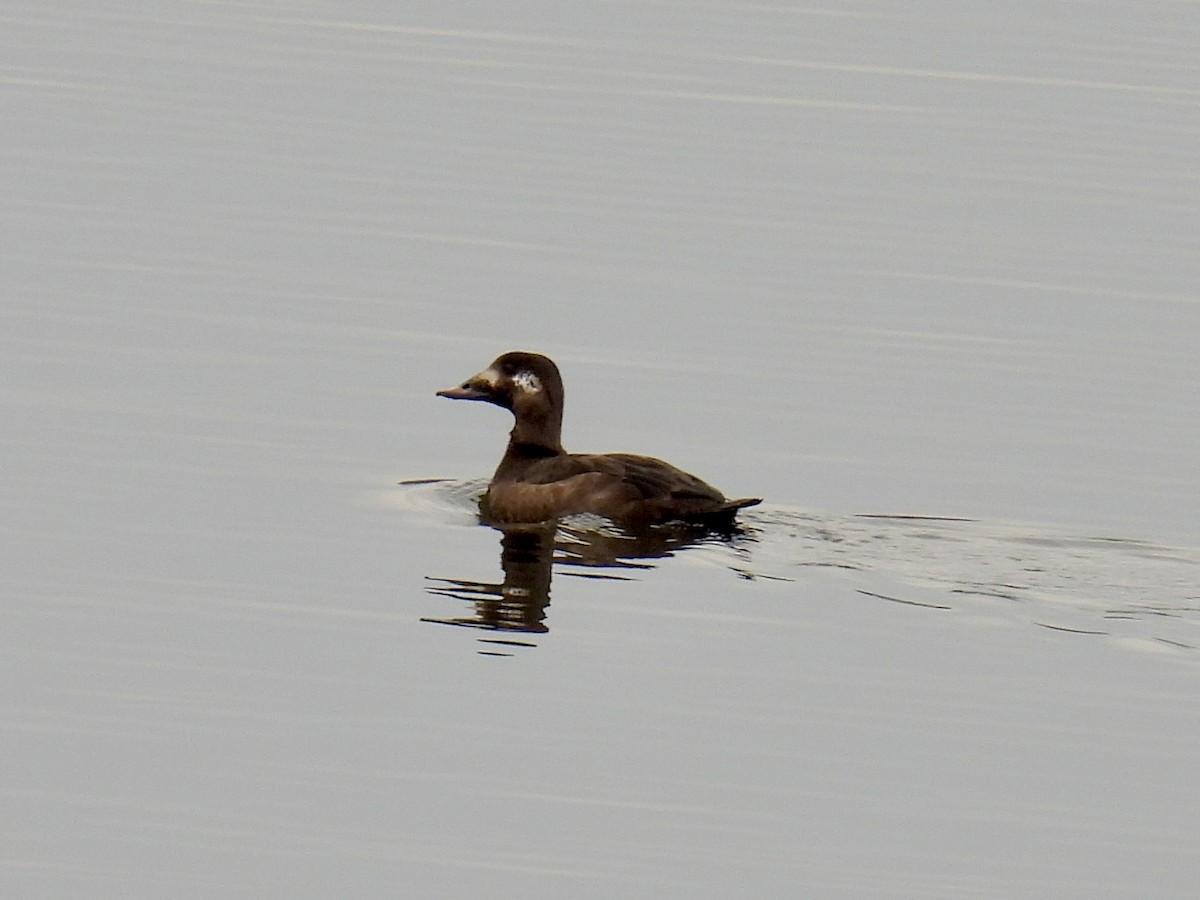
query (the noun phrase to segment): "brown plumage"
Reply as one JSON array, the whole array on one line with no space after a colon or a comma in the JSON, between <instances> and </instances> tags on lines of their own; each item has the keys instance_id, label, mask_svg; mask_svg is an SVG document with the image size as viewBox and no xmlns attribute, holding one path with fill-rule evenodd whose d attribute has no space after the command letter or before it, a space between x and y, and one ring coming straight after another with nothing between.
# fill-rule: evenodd
<instances>
[{"instance_id":1,"label":"brown plumage","mask_svg":"<svg viewBox=\"0 0 1200 900\"><path fill-rule=\"evenodd\" d=\"M513 411L515 421L508 447L492 479L481 508L486 518L497 523L529 523L577 513L595 513L623 523L650 523L682 519L716 527L730 527L738 510L762 502L757 498L731 500L700 479L656 458L626 454L567 454L560 440L564 393L560 374L554 362L541 354L512 352L501 355L486 369L456 387L438 392L438 396L489 402Z\"/></svg>"}]
</instances>

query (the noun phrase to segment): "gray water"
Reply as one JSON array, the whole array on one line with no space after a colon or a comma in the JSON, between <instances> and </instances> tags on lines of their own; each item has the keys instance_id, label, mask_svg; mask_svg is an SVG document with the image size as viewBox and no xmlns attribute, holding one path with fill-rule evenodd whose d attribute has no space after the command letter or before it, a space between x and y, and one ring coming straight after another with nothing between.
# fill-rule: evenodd
<instances>
[{"instance_id":1,"label":"gray water","mask_svg":"<svg viewBox=\"0 0 1200 900\"><path fill-rule=\"evenodd\" d=\"M0 889L12 897L1192 897L1200 870L1200 793L1194 775L1200 719L1200 415L1200 188L1195 173L1200 15L1183 3L639 4L51 4L11 4L0 13L0 223L0 501L4 567ZM515 347L553 355L567 379L567 447L659 454L736 495L765 496L736 537L636 554L594 522L564 533L537 609L493 629L502 536L475 521L471 500L499 457L509 423L503 411L436 400L433 394Z\"/></svg>"}]
</instances>

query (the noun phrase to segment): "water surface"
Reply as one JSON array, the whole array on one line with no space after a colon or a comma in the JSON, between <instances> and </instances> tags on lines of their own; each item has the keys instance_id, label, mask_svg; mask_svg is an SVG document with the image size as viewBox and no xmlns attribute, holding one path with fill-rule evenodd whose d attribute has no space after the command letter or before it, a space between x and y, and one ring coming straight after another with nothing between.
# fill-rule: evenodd
<instances>
[{"instance_id":1,"label":"water surface","mask_svg":"<svg viewBox=\"0 0 1200 900\"><path fill-rule=\"evenodd\" d=\"M1200 201L1194 169L1200 23L1186 4L848 4L808 7L660 2L446 8L445 4L176 3L144 8L58 2L8 5L0 15L1 198L0 349L4 778L0 878L6 897L470 896L1192 897L1200 870L1195 770L1200 362ZM567 378L567 447L659 454L736 495L766 496L739 536L627 558L595 522L526 557L547 602L515 608L518 628L475 627L505 582L499 532L476 524L468 499L499 458L508 424L503 411L445 405L432 393L515 347L553 355Z\"/></svg>"}]
</instances>

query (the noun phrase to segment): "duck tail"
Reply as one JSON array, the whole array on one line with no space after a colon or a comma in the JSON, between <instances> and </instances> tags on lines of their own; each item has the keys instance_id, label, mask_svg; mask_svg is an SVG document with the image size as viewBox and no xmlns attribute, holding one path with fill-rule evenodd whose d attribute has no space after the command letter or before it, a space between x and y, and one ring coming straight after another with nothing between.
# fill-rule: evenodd
<instances>
[{"instance_id":1,"label":"duck tail","mask_svg":"<svg viewBox=\"0 0 1200 900\"><path fill-rule=\"evenodd\" d=\"M736 516L740 509L756 505L762 502L762 498L744 498L733 500L728 500L717 507L698 513L692 513L684 518L687 522L717 531L723 531L728 532L734 530Z\"/></svg>"}]
</instances>

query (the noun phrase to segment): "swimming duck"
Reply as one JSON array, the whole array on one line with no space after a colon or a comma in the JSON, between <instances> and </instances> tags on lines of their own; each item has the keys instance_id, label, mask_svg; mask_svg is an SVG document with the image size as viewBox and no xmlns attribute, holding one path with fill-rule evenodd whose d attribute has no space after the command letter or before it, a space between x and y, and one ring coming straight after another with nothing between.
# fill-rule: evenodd
<instances>
[{"instance_id":1,"label":"swimming duck","mask_svg":"<svg viewBox=\"0 0 1200 900\"><path fill-rule=\"evenodd\" d=\"M458 386L437 392L438 396L454 399L486 401L512 411L515 422L506 451L494 474L480 508L485 518L498 524L532 523L578 513L595 513L621 523L651 524L674 520L690 521L713 527L731 527L738 509L761 503L759 497L731 500L699 478L656 458L627 454L569 454L562 448L560 436L565 392L559 371L552 359L535 353L515 351L502 354L490 366Z\"/></svg>"}]
</instances>

